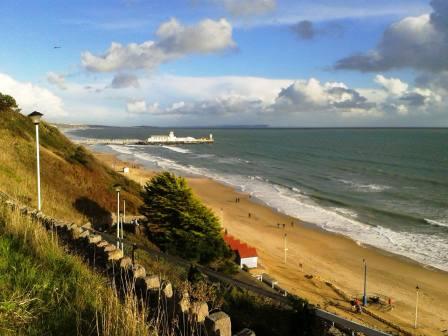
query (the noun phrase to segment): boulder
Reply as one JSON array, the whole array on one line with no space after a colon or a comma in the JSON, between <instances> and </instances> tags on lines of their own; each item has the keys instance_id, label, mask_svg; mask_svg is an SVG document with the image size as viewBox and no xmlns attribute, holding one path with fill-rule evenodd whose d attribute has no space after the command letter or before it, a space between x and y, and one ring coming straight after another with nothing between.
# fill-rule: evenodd
<instances>
[{"instance_id":1,"label":"boulder","mask_svg":"<svg viewBox=\"0 0 448 336\"><path fill-rule=\"evenodd\" d=\"M95 244L100 242L101 240L102 242L102 236L100 235L90 235L88 239L89 239L89 243L91 244Z\"/></svg>"},{"instance_id":2,"label":"boulder","mask_svg":"<svg viewBox=\"0 0 448 336\"><path fill-rule=\"evenodd\" d=\"M245 328L239 332L233 336L256 336L255 332L247 328Z\"/></svg>"},{"instance_id":3,"label":"boulder","mask_svg":"<svg viewBox=\"0 0 448 336\"><path fill-rule=\"evenodd\" d=\"M165 297L165 298L170 299L173 297L173 290L171 282L165 280L162 286L162 292Z\"/></svg>"},{"instance_id":4,"label":"boulder","mask_svg":"<svg viewBox=\"0 0 448 336\"><path fill-rule=\"evenodd\" d=\"M146 285L147 290L154 291L156 291L160 289L160 280L159 276L155 275L152 275L144 277L144 281Z\"/></svg>"},{"instance_id":5,"label":"boulder","mask_svg":"<svg viewBox=\"0 0 448 336\"><path fill-rule=\"evenodd\" d=\"M107 259L110 261L117 261L122 259L123 257L123 253L122 251L118 249L113 249L115 250L109 251L107 253Z\"/></svg>"},{"instance_id":6,"label":"boulder","mask_svg":"<svg viewBox=\"0 0 448 336\"><path fill-rule=\"evenodd\" d=\"M197 302L193 302L190 307L190 312L194 317L197 322L201 323L205 321L205 319L209 314L209 310L208 306L206 302L202 302L198 301Z\"/></svg>"},{"instance_id":7,"label":"boulder","mask_svg":"<svg viewBox=\"0 0 448 336\"><path fill-rule=\"evenodd\" d=\"M232 336L231 329L231 321L230 316L225 313L220 311L211 314L205 318L205 325L209 336Z\"/></svg>"}]
</instances>

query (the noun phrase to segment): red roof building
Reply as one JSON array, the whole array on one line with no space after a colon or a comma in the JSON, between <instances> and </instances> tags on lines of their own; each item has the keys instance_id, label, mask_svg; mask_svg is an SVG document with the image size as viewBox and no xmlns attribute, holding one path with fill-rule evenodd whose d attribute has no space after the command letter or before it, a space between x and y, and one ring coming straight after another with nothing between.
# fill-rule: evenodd
<instances>
[{"instance_id":1,"label":"red roof building","mask_svg":"<svg viewBox=\"0 0 448 336\"><path fill-rule=\"evenodd\" d=\"M237 254L240 267L244 267L242 266L245 265L249 268L257 268L258 257L256 249L244 243L230 235L225 234L223 238L226 243L230 248L233 251Z\"/></svg>"}]
</instances>

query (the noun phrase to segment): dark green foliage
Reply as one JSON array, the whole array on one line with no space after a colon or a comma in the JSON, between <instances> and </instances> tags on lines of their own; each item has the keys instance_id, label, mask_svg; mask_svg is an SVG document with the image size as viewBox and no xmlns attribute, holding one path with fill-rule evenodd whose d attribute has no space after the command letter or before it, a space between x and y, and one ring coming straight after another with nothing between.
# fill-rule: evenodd
<instances>
[{"instance_id":1,"label":"dark green foliage","mask_svg":"<svg viewBox=\"0 0 448 336\"><path fill-rule=\"evenodd\" d=\"M207 264L230 256L230 252L225 244L221 235L219 223L217 217L197 199L193 195L184 178L178 177L171 173L165 172L155 176L151 181L147 183L142 194L145 204L140 208L140 212L146 217L150 238L164 250L181 256L187 259Z\"/></svg>"},{"instance_id":2,"label":"dark green foliage","mask_svg":"<svg viewBox=\"0 0 448 336\"><path fill-rule=\"evenodd\" d=\"M68 160L73 163L75 163L75 162L85 166L88 166L88 164L91 160L91 159L90 155L86 152L82 146L77 146L74 151L69 157Z\"/></svg>"},{"instance_id":3,"label":"dark green foliage","mask_svg":"<svg viewBox=\"0 0 448 336\"><path fill-rule=\"evenodd\" d=\"M15 99L12 96L0 93L0 111L7 110L19 111L19 109Z\"/></svg>"},{"instance_id":4,"label":"dark green foliage","mask_svg":"<svg viewBox=\"0 0 448 336\"><path fill-rule=\"evenodd\" d=\"M313 311L306 301L297 298L291 301L292 309L280 305L269 299L252 294L247 291L234 288L224 294L224 303L222 309L232 316L232 329L236 330L240 330L247 327L253 330L257 336L283 336L294 335L301 336L309 335L311 336L324 334L320 329L319 321L316 319Z\"/></svg>"}]
</instances>

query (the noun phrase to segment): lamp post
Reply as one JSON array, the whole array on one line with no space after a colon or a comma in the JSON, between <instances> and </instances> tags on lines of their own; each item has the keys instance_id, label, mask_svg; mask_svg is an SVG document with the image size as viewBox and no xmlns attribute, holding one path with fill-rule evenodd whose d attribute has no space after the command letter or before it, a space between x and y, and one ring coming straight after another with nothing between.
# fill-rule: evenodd
<instances>
[{"instance_id":1,"label":"lamp post","mask_svg":"<svg viewBox=\"0 0 448 336\"><path fill-rule=\"evenodd\" d=\"M363 259L364 269L364 287L363 302L363 306L367 306L367 273L367 264L365 259Z\"/></svg>"},{"instance_id":2,"label":"lamp post","mask_svg":"<svg viewBox=\"0 0 448 336\"><path fill-rule=\"evenodd\" d=\"M416 287L416 298L415 315L414 327L415 329L417 328L418 316L418 309L419 293L419 289L420 289L418 285Z\"/></svg>"},{"instance_id":3,"label":"lamp post","mask_svg":"<svg viewBox=\"0 0 448 336\"><path fill-rule=\"evenodd\" d=\"M126 221L126 202L127 201L123 200L123 214L121 224L121 236L120 234L121 242L121 248L124 252L124 242L123 244L124 238L124 230L123 226Z\"/></svg>"},{"instance_id":4,"label":"lamp post","mask_svg":"<svg viewBox=\"0 0 448 336\"><path fill-rule=\"evenodd\" d=\"M287 245L287 235L285 232L284 237L284 261L285 265L287 261L287 250L288 252Z\"/></svg>"},{"instance_id":5,"label":"lamp post","mask_svg":"<svg viewBox=\"0 0 448 336\"><path fill-rule=\"evenodd\" d=\"M117 193L117 248L120 249L120 195L121 187L117 185L115 188L115 190Z\"/></svg>"},{"instance_id":6,"label":"lamp post","mask_svg":"<svg viewBox=\"0 0 448 336\"><path fill-rule=\"evenodd\" d=\"M125 224L126 220L126 200L123 200L123 221Z\"/></svg>"},{"instance_id":7,"label":"lamp post","mask_svg":"<svg viewBox=\"0 0 448 336\"><path fill-rule=\"evenodd\" d=\"M41 211L41 201L40 180L40 166L39 145L39 124L43 114L37 111L33 112L27 116L30 117L32 121L35 125L36 135L36 144L37 166L37 184L38 204L38 211Z\"/></svg>"}]
</instances>

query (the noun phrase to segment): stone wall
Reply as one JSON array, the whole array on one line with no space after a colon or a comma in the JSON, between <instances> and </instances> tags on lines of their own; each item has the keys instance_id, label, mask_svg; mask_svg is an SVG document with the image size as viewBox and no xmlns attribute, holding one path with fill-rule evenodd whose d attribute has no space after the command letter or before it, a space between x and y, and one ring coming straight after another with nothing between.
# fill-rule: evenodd
<instances>
[{"instance_id":1,"label":"stone wall","mask_svg":"<svg viewBox=\"0 0 448 336\"><path fill-rule=\"evenodd\" d=\"M47 216L36 210L22 205L0 192L0 201L12 210L18 211L22 214L42 224L46 229L50 230L74 252L84 257L93 267L109 277L121 293L131 290L148 306L149 310L155 314L160 314L160 310L167 314L166 318L177 319L178 323L183 324L182 330L194 330L194 335L223 336L232 336L231 319L224 311L209 312L209 308L206 302L195 301L189 297L188 293L176 290L168 280L161 278L139 264L135 263L113 244L107 241L99 234L88 227L83 227ZM251 331L246 329L236 335L256 335Z\"/></svg>"}]
</instances>

